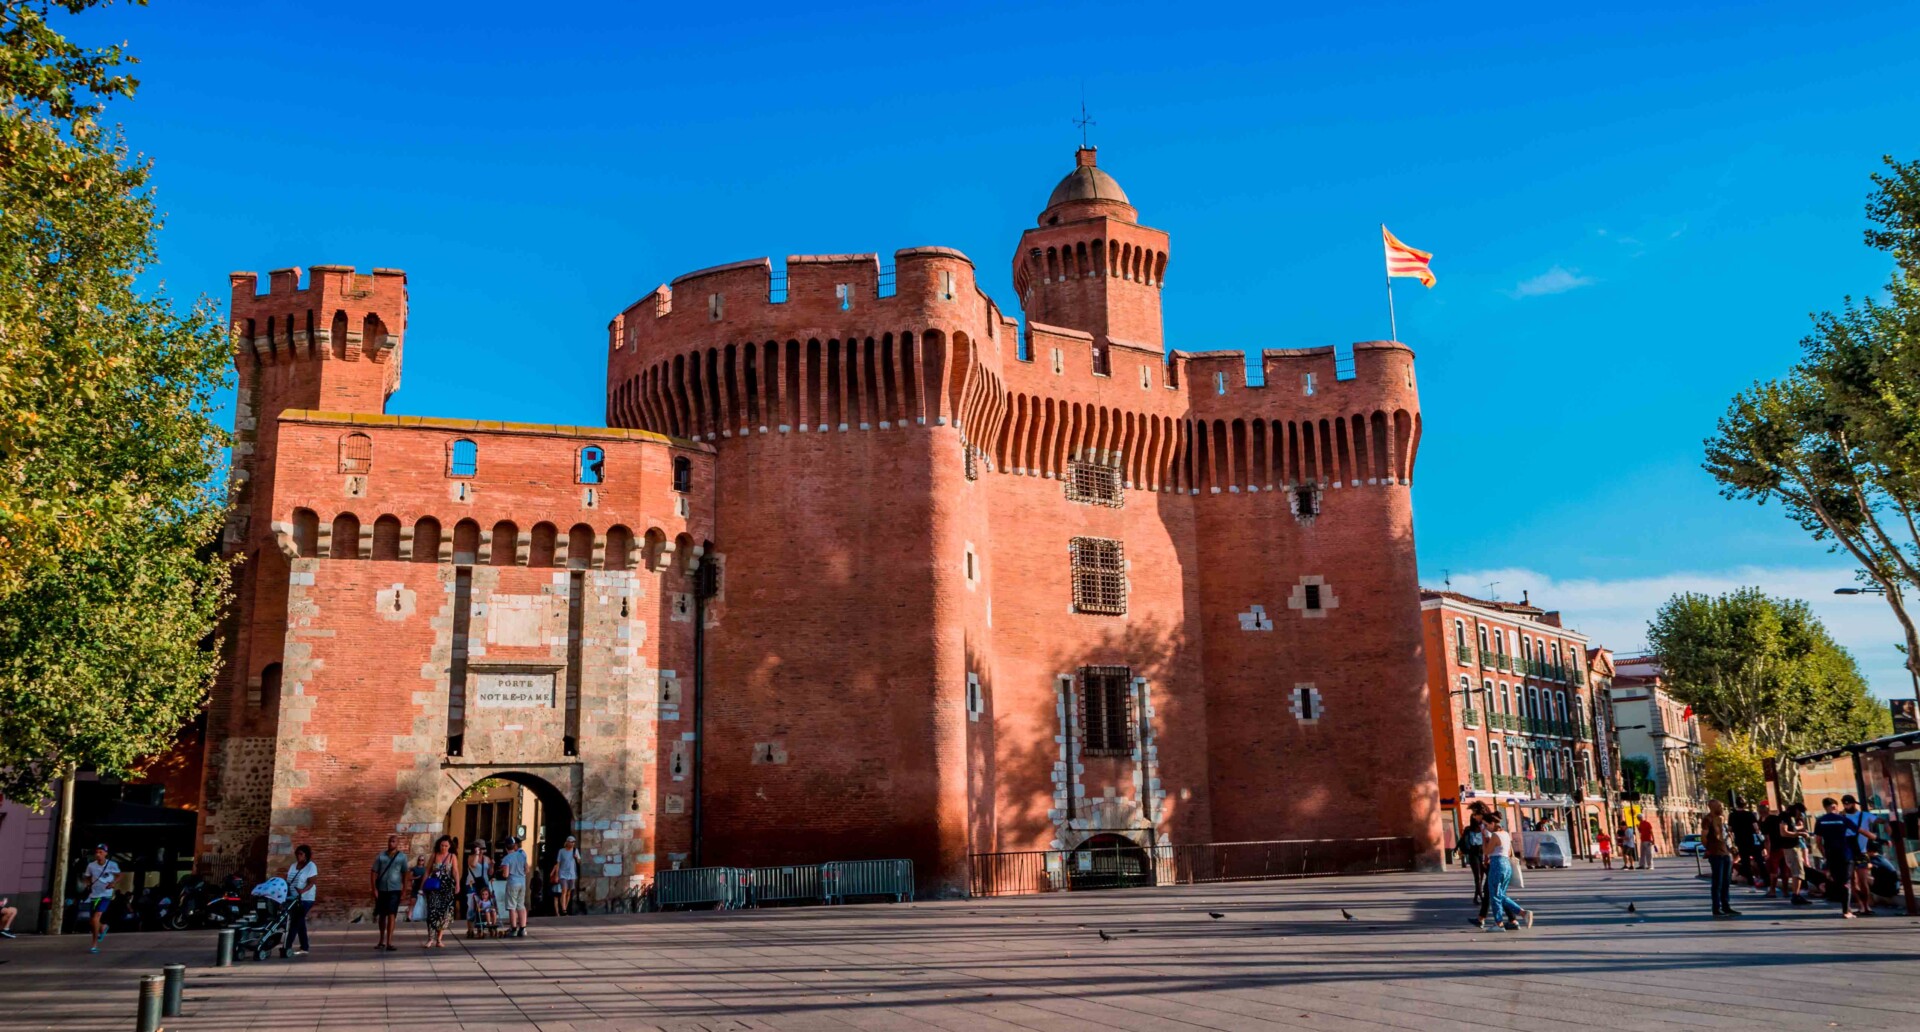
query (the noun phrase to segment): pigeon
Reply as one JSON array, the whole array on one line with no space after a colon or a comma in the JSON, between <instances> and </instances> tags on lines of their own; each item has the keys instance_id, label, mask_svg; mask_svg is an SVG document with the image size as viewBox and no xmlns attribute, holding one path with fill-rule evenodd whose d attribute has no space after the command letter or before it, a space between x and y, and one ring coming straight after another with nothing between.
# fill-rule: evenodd
<instances>
[{"instance_id":1,"label":"pigeon","mask_svg":"<svg viewBox=\"0 0 1920 1032\"><path fill-rule=\"evenodd\" d=\"M1626 908L1626 913L1637 913L1637 909L1636 904L1630 901Z\"/></svg>"},{"instance_id":2,"label":"pigeon","mask_svg":"<svg viewBox=\"0 0 1920 1032\"><path fill-rule=\"evenodd\" d=\"M1345 920L1350 922L1357 920L1355 916L1345 909L1343 907L1340 912Z\"/></svg>"},{"instance_id":3,"label":"pigeon","mask_svg":"<svg viewBox=\"0 0 1920 1032\"><path fill-rule=\"evenodd\" d=\"M1098 935L1101 940L1108 942L1115 941L1117 937L1109 934L1103 930L1098 930Z\"/></svg>"},{"instance_id":4,"label":"pigeon","mask_svg":"<svg viewBox=\"0 0 1920 1032\"><path fill-rule=\"evenodd\" d=\"M1224 913L1208 911L1208 916L1212 919L1217 920L1222 919L1226 916Z\"/></svg>"}]
</instances>

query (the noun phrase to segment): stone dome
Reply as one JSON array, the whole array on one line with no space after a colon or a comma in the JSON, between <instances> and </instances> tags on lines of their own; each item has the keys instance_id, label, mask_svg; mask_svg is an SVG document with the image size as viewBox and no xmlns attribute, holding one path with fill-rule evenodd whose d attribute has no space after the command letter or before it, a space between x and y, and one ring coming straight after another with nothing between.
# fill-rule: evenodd
<instances>
[{"instance_id":1,"label":"stone dome","mask_svg":"<svg viewBox=\"0 0 1920 1032\"><path fill-rule=\"evenodd\" d=\"M1058 183L1048 199L1047 207L1051 208L1070 201L1109 201L1121 204L1131 204L1124 191L1113 177L1094 164L1095 151L1089 147L1077 151L1078 166Z\"/></svg>"}]
</instances>

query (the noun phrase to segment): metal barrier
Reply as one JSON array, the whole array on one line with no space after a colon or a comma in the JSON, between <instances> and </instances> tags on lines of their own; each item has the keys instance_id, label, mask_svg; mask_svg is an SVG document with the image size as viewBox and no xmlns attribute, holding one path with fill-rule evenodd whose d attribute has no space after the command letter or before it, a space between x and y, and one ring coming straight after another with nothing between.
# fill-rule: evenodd
<instances>
[{"instance_id":1,"label":"metal barrier","mask_svg":"<svg viewBox=\"0 0 1920 1032\"><path fill-rule=\"evenodd\" d=\"M733 909L746 905L746 870L729 867L703 867L664 870L657 873L654 885L655 905L662 909L712 904L718 909Z\"/></svg>"},{"instance_id":2,"label":"metal barrier","mask_svg":"<svg viewBox=\"0 0 1920 1032\"><path fill-rule=\"evenodd\" d=\"M789 866L753 868L745 872L749 881L749 904L755 906L780 902L814 902L823 899L821 865Z\"/></svg>"},{"instance_id":3,"label":"metal barrier","mask_svg":"<svg viewBox=\"0 0 1920 1032\"><path fill-rule=\"evenodd\" d=\"M914 885L913 863L909 860L892 860L840 861L821 865L821 879L824 901L829 904L843 903L851 897L886 896L897 902L906 902L912 900Z\"/></svg>"},{"instance_id":4,"label":"metal barrier","mask_svg":"<svg viewBox=\"0 0 1920 1032\"><path fill-rule=\"evenodd\" d=\"M1052 850L976 854L971 856L972 896L1016 895L1071 890L1282 879L1415 870L1416 857L1413 839L1406 837L1294 840L1143 846L1128 844L1087 847L1072 851Z\"/></svg>"}]
</instances>

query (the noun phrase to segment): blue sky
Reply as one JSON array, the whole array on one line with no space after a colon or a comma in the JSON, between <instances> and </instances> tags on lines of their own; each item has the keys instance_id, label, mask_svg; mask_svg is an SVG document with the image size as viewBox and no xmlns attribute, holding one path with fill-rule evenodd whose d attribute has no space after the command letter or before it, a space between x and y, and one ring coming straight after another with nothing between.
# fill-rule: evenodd
<instances>
[{"instance_id":1,"label":"blue sky","mask_svg":"<svg viewBox=\"0 0 1920 1032\"><path fill-rule=\"evenodd\" d=\"M1645 617L1671 590L1753 583L1813 599L1886 696L1908 694L1892 621L1878 600L1832 598L1851 571L1771 509L1720 500L1699 466L1700 444L1733 392L1790 364L1810 311L1879 287L1888 269L1860 240L1863 200L1881 153L1920 157L1920 12L1913 3L1528 5L1273 5L1205 10L1160 4L566 5L533 22L525 4L291 6L159 0L151 7L90 13L70 24L83 40L127 39L143 63L140 98L115 109L136 148L154 157L165 229L160 272L176 296L224 295L227 271L334 262L407 268L413 297L406 374L395 412L600 423L605 321L634 298L683 271L750 256L958 246L979 263L983 287L1012 309L1011 249L1071 160L1083 87L1103 165L1123 183L1146 221L1173 235L1165 302L1168 341L1183 349L1314 346L1387 335L1377 223L1436 255L1437 288L1398 287L1400 337L1417 349L1426 426L1415 497L1424 577L1563 607L1572 622L1623 651L1642 645Z\"/></svg>"}]
</instances>

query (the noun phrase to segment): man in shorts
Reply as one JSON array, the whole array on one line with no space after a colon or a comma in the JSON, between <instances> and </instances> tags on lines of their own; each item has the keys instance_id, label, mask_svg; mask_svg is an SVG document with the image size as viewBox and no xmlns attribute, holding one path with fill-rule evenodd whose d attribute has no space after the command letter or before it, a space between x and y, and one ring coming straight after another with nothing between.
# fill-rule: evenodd
<instances>
[{"instance_id":1,"label":"man in shorts","mask_svg":"<svg viewBox=\"0 0 1920 1032\"><path fill-rule=\"evenodd\" d=\"M1814 902L1805 895L1806 860L1803 837L1807 832L1803 804L1795 803L1779 816L1773 835L1773 846L1779 862L1778 878L1790 903L1796 906L1811 906Z\"/></svg>"},{"instance_id":2,"label":"man in shorts","mask_svg":"<svg viewBox=\"0 0 1920 1032\"><path fill-rule=\"evenodd\" d=\"M93 938L89 953L100 953L100 946L107 932L106 914L114 896L116 884L121 872L116 862L110 859L109 847L103 843L94 848L94 860L87 865L85 872L86 887L81 912L90 916L90 922Z\"/></svg>"},{"instance_id":3,"label":"man in shorts","mask_svg":"<svg viewBox=\"0 0 1920 1032\"><path fill-rule=\"evenodd\" d=\"M1853 868L1850 875L1854 898L1860 903L1859 913L1870 916L1874 913L1872 908L1873 896L1871 881L1871 847L1878 837L1874 830L1874 818L1871 812L1861 807L1853 794L1842 795L1842 815L1856 832Z\"/></svg>"},{"instance_id":4,"label":"man in shorts","mask_svg":"<svg viewBox=\"0 0 1920 1032\"><path fill-rule=\"evenodd\" d=\"M504 868L507 877L502 906L507 913L509 926L506 934L510 938L525 938L527 922L527 900L528 860L519 840L511 837L508 841L509 851L500 859L500 867Z\"/></svg>"},{"instance_id":5,"label":"man in shorts","mask_svg":"<svg viewBox=\"0 0 1920 1032\"><path fill-rule=\"evenodd\" d=\"M11 905L11 900L7 897L0 897L0 938L12 939L16 938L15 933L11 932L11 926L18 914L17 908Z\"/></svg>"},{"instance_id":6,"label":"man in shorts","mask_svg":"<svg viewBox=\"0 0 1920 1032\"><path fill-rule=\"evenodd\" d=\"M391 951L398 950L392 941L396 920L401 908L408 871L408 855L401 849L399 835L390 835L386 849L375 857L372 864L372 888L375 899L374 911L379 934L376 950Z\"/></svg>"}]
</instances>

